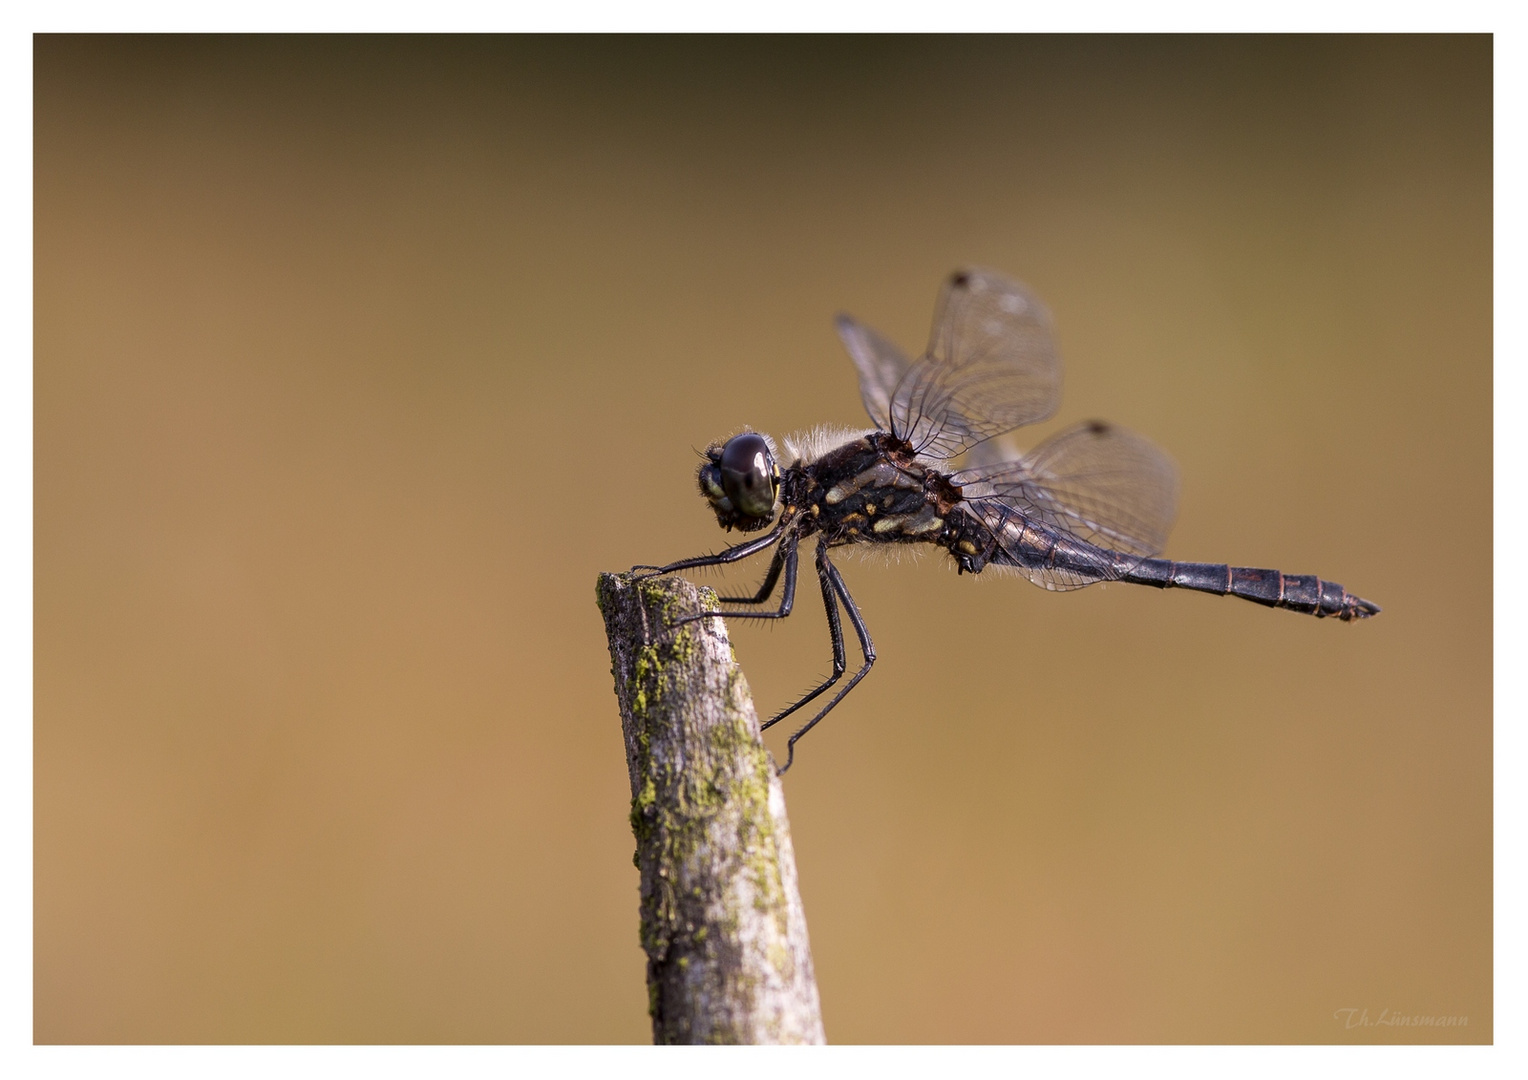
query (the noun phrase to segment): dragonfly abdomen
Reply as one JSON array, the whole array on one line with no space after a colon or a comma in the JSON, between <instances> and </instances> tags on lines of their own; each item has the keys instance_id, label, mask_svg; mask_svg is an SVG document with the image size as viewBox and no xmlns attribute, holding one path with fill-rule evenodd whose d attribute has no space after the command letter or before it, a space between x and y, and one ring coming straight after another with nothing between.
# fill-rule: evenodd
<instances>
[{"instance_id":1,"label":"dragonfly abdomen","mask_svg":"<svg viewBox=\"0 0 1528 1080\"><path fill-rule=\"evenodd\" d=\"M1228 566L1224 564L1186 563L1160 559L1147 559L1125 566L1118 580L1164 588L1180 588L1238 597L1260 604L1323 617L1334 616L1344 621L1372 616L1382 610L1376 605L1351 594L1341 585L1312 575L1289 575L1276 570Z\"/></svg>"},{"instance_id":2,"label":"dragonfly abdomen","mask_svg":"<svg viewBox=\"0 0 1528 1080\"><path fill-rule=\"evenodd\" d=\"M1044 523L1033 521L1012 507L983 498L966 504L961 527L949 548L964 572L979 573L985 565L1011 568L1048 590L1067 590L1120 577L1116 554Z\"/></svg>"}]
</instances>

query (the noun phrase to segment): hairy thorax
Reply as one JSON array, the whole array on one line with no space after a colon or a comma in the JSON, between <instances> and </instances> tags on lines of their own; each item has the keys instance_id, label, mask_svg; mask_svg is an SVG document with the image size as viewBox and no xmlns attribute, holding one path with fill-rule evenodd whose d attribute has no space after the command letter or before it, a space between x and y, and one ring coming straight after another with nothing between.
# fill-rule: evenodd
<instances>
[{"instance_id":1,"label":"hairy thorax","mask_svg":"<svg viewBox=\"0 0 1528 1080\"><path fill-rule=\"evenodd\" d=\"M829 546L863 543L928 543L947 548L959 557L955 547L966 535L967 517L960 508L961 490L938 471L917 460L909 446L882 432L854 439L809 462L798 463L789 469L781 486L786 512L799 515L801 536L819 532Z\"/></svg>"}]
</instances>

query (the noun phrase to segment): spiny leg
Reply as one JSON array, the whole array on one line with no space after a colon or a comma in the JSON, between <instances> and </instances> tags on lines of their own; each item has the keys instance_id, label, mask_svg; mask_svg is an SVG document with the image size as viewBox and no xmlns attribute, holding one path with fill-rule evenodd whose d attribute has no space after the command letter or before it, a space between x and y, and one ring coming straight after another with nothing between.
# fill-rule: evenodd
<instances>
[{"instance_id":1,"label":"spiny leg","mask_svg":"<svg viewBox=\"0 0 1528 1080\"><path fill-rule=\"evenodd\" d=\"M795 536L788 536L781 541L767 573L759 588L752 597L732 596L717 597L720 603L761 604L768 600L778 582L783 568L787 570L786 593L793 594L794 588L795 560L797 540ZM784 606L789 611L789 601Z\"/></svg>"},{"instance_id":2,"label":"spiny leg","mask_svg":"<svg viewBox=\"0 0 1528 1080\"><path fill-rule=\"evenodd\" d=\"M783 519L770 532L759 538L736 545L716 554L695 557L678 561L662 566L639 564L631 568L633 579L639 580L662 575L686 569L728 564L741 560L766 549L780 539L787 523ZM636 571L649 571L639 575Z\"/></svg>"},{"instance_id":3,"label":"spiny leg","mask_svg":"<svg viewBox=\"0 0 1528 1080\"><path fill-rule=\"evenodd\" d=\"M864 664L849 681L816 716L790 737L787 746L787 762L777 772L782 775L793 763L795 744L846 696L869 671L876 658L873 644L862 617L838 571L827 558L824 546L819 545L819 564L825 572L857 635L864 659ZM843 654L842 638L835 615L829 620L834 624L836 657L842 658Z\"/></svg>"},{"instance_id":4,"label":"spiny leg","mask_svg":"<svg viewBox=\"0 0 1528 1080\"><path fill-rule=\"evenodd\" d=\"M773 559L769 570L757 593L752 597L718 597L721 602L756 604L765 602L773 590L783 567L785 577L780 606L774 612L721 611L707 612L682 618L672 623L675 627L713 616L755 619L782 619L789 616L792 610L797 581L798 563L797 538L789 534L781 543Z\"/></svg>"},{"instance_id":5,"label":"spiny leg","mask_svg":"<svg viewBox=\"0 0 1528 1080\"><path fill-rule=\"evenodd\" d=\"M761 726L761 731L768 729L813 700L836 683L846 669L846 655L838 610L838 604L828 567L825 544L819 543L816 557L817 569L830 631L833 651L833 674L823 683L803 697L783 710Z\"/></svg>"}]
</instances>

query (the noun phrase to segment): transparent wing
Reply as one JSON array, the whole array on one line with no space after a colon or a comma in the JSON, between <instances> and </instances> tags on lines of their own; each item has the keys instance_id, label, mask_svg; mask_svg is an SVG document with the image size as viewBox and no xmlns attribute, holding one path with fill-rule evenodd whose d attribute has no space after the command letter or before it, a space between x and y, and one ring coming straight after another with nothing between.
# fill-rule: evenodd
<instances>
[{"instance_id":1,"label":"transparent wing","mask_svg":"<svg viewBox=\"0 0 1528 1080\"><path fill-rule=\"evenodd\" d=\"M841 314L835 320L836 328L858 371L863 402L870 417L882 431L891 431L890 403L898 385L911 363L898 348L849 316Z\"/></svg>"},{"instance_id":2,"label":"transparent wing","mask_svg":"<svg viewBox=\"0 0 1528 1080\"><path fill-rule=\"evenodd\" d=\"M937 307L927 354L902 373L889 400L890 431L911 443L918 452L935 459L949 459L983 440L1051 416L1059 405L1061 369L1047 310L1028 289L989 270L968 269L955 272L946 282Z\"/></svg>"},{"instance_id":3,"label":"transparent wing","mask_svg":"<svg viewBox=\"0 0 1528 1080\"><path fill-rule=\"evenodd\" d=\"M973 471L980 467L993 467L1010 463L1024 457L1023 452L1012 439L1011 435L994 437L973 446L964 454L959 463L961 469L968 472Z\"/></svg>"},{"instance_id":4,"label":"transparent wing","mask_svg":"<svg viewBox=\"0 0 1528 1080\"><path fill-rule=\"evenodd\" d=\"M976 466L951 475L973 501L996 502L1019 512L1024 517L1103 548L1143 557L1161 552L1176 515L1178 490L1177 470L1170 458L1150 441L1123 428L1099 421L1089 421L1058 433L1017 460Z\"/></svg>"}]
</instances>

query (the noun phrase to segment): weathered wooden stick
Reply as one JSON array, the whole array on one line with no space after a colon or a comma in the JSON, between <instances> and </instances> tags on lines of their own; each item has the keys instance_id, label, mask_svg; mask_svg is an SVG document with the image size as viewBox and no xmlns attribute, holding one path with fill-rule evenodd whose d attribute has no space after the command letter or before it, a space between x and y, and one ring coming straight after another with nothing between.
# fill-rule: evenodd
<instances>
[{"instance_id":1,"label":"weathered wooden stick","mask_svg":"<svg viewBox=\"0 0 1528 1080\"><path fill-rule=\"evenodd\" d=\"M631 818L640 878L641 941L645 952L654 1043L823 1043L825 1039L781 785L760 736L756 712L721 618L705 619L674 628L675 621L717 607L715 593L677 577L633 580L627 575L601 574L596 591L608 634L632 792Z\"/></svg>"}]
</instances>

